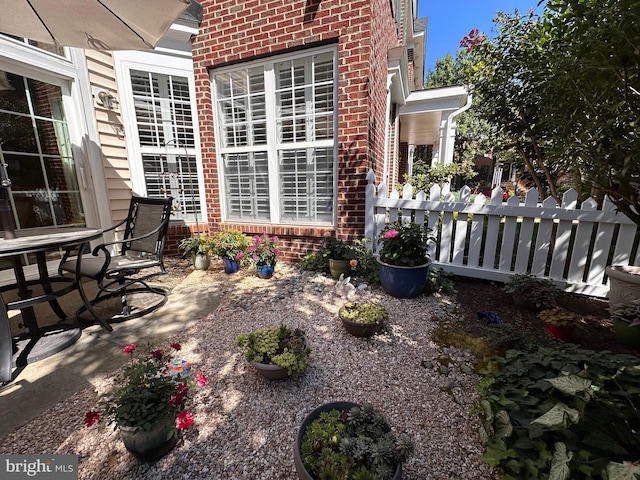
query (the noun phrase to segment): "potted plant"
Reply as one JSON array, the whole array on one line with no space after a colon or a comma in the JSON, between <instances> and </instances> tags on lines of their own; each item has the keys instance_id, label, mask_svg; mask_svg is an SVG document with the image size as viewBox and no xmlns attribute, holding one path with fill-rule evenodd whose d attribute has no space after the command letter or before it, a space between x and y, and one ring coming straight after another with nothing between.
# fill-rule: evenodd
<instances>
[{"instance_id":1,"label":"potted plant","mask_svg":"<svg viewBox=\"0 0 640 480\"><path fill-rule=\"evenodd\" d=\"M100 411L87 411L84 422L88 428L97 424L101 428L113 424L115 429L119 429L120 436L127 450L142 461L154 461L167 454L177 443L179 431L193 425L193 414L186 409L186 402L196 386L205 386L208 380L199 370L193 379L194 370L189 362L173 356L160 348L149 346L139 349L134 343L124 347L123 352L131 356L130 361L123 367L113 388L101 398L99 403ZM177 342L170 345L172 350L178 351L182 348Z\"/></svg>"},{"instance_id":2,"label":"potted plant","mask_svg":"<svg viewBox=\"0 0 640 480\"><path fill-rule=\"evenodd\" d=\"M210 263L210 254L209 250L210 240L208 236L204 231L198 234L184 239L179 243L178 247L183 253L183 258L190 258L195 268L199 270L208 270Z\"/></svg>"},{"instance_id":3,"label":"potted plant","mask_svg":"<svg viewBox=\"0 0 640 480\"><path fill-rule=\"evenodd\" d=\"M339 317L347 331L353 335L359 337L368 337L376 333L382 328L384 323L388 318L388 312L386 308L383 304L370 302L371 303L353 303L349 302L339 309Z\"/></svg>"},{"instance_id":4,"label":"potted plant","mask_svg":"<svg viewBox=\"0 0 640 480\"><path fill-rule=\"evenodd\" d=\"M278 236L269 236L266 232L261 235L253 237L253 244L247 248L249 261L256 266L257 275L261 278L267 279L272 278L278 257L281 253L278 247Z\"/></svg>"},{"instance_id":5,"label":"potted plant","mask_svg":"<svg viewBox=\"0 0 640 480\"><path fill-rule=\"evenodd\" d=\"M614 330L619 340L623 343L640 350L640 299L626 303L623 303L614 308L611 308L611 314Z\"/></svg>"},{"instance_id":6,"label":"potted plant","mask_svg":"<svg viewBox=\"0 0 640 480\"><path fill-rule=\"evenodd\" d=\"M541 311L538 315L539 318L545 322L547 330L555 338L565 341L570 341L573 336L574 331L576 327L580 326L582 320L582 316L575 312L570 311L559 307L548 309Z\"/></svg>"},{"instance_id":7,"label":"potted plant","mask_svg":"<svg viewBox=\"0 0 640 480\"><path fill-rule=\"evenodd\" d=\"M433 240L427 228L420 224L412 223L404 224L399 221L388 224L382 231L379 240L382 244L377 261L379 265L380 275L380 282L385 291L396 298L414 298L422 293L428 280L429 270L431 263L428 252L429 243Z\"/></svg>"},{"instance_id":8,"label":"potted plant","mask_svg":"<svg viewBox=\"0 0 640 480\"><path fill-rule=\"evenodd\" d=\"M610 288L608 295L611 309L615 309L624 304L628 304L633 301L640 298L640 266L620 265L606 266L606 273L609 279Z\"/></svg>"},{"instance_id":9,"label":"potted plant","mask_svg":"<svg viewBox=\"0 0 640 480\"><path fill-rule=\"evenodd\" d=\"M515 274L509 278L504 287L504 292L511 295L515 305L527 309L540 311L546 309L550 309L555 307L560 290L552 280L542 279L526 274Z\"/></svg>"},{"instance_id":10,"label":"potted plant","mask_svg":"<svg viewBox=\"0 0 640 480\"><path fill-rule=\"evenodd\" d=\"M224 263L224 269L225 273L234 273L238 272L240 267L246 260L246 256L247 250L251 243L250 239L244 233L239 230L231 229L225 229L216 232L210 239L210 250L212 254L222 259Z\"/></svg>"},{"instance_id":11,"label":"potted plant","mask_svg":"<svg viewBox=\"0 0 640 480\"><path fill-rule=\"evenodd\" d=\"M248 334L242 334L237 337L237 344L245 353L246 360L264 377L272 380L276 380L298 375L306 369L311 348L307 347L304 331L300 329L291 329L282 323L279 327L270 327L257 330Z\"/></svg>"},{"instance_id":12,"label":"potted plant","mask_svg":"<svg viewBox=\"0 0 640 480\"><path fill-rule=\"evenodd\" d=\"M356 249L344 240L331 237L324 238L321 248L329 258L329 270L333 278L338 279L340 275L349 276L353 268L357 267L357 254Z\"/></svg>"},{"instance_id":13,"label":"potted plant","mask_svg":"<svg viewBox=\"0 0 640 480\"><path fill-rule=\"evenodd\" d=\"M299 430L294 450L294 460L298 477L302 480L337 479L359 479L400 480L402 473L402 462L407 460L414 452L414 444L406 434L396 438L383 416L369 402L362 405L350 402L331 402L317 408L306 417Z\"/></svg>"}]
</instances>

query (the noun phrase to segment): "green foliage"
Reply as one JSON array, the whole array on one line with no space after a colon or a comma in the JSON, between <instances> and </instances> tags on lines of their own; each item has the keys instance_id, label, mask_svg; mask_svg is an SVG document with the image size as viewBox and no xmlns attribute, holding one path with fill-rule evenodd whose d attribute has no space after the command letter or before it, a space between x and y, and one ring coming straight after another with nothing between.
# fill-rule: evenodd
<instances>
[{"instance_id":1,"label":"green foliage","mask_svg":"<svg viewBox=\"0 0 640 480\"><path fill-rule=\"evenodd\" d=\"M265 232L261 235L257 235L253 237L253 244L247 247L248 259L252 264L262 266L275 266L278 258L281 252L277 245L279 240L277 236L270 236Z\"/></svg>"},{"instance_id":2,"label":"green foliage","mask_svg":"<svg viewBox=\"0 0 640 480\"><path fill-rule=\"evenodd\" d=\"M246 360L266 364L273 364L286 368L289 375L296 376L305 370L311 350L306 343L304 331L300 329L292 330L282 323L278 328L265 328L246 334L242 334L237 337L237 344L245 353Z\"/></svg>"},{"instance_id":3,"label":"green foliage","mask_svg":"<svg viewBox=\"0 0 640 480\"><path fill-rule=\"evenodd\" d=\"M365 324L380 324L388 318L388 312L385 306L379 303L354 303L348 302L340 311L340 317L353 322Z\"/></svg>"},{"instance_id":4,"label":"green foliage","mask_svg":"<svg viewBox=\"0 0 640 480\"><path fill-rule=\"evenodd\" d=\"M444 182L449 182L455 177L459 178L463 183L467 183L478 174L473 170L474 166L471 161L466 161L461 163L453 163L448 165L438 164L430 167L425 164L415 165L414 171L414 175L405 175L405 182L413 186L413 195L420 191L428 192L433 184L441 184ZM401 192L404 184L399 184L395 187Z\"/></svg>"},{"instance_id":5,"label":"green foliage","mask_svg":"<svg viewBox=\"0 0 640 480\"><path fill-rule=\"evenodd\" d=\"M615 318L621 320L630 324L629 326L640 326L640 298L631 302L620 304L616 308L612 309L611 314L612 318Z\"/></svg>"},{"instance_id":6,"label":"green foliage","mask_svg":"<svg viewBox=\"0 0 640 480\"><path fill-rule=\"evenodd\" d=\"M583 318L580 314L565 309L557 306L556 308L548 309L541 311L538 315L540 319L549 324L561 327L576 327L580 325Z\"/></svg>"},{"instance_id":7,"label":"green foliage","mask_svg":"<svg viewBox=\"0 0 640 480\"><path fill-rule=\"evenodd\" d=\"M414 444L406 434L396 438L384 418L371 404L366 403L359 407L355 407L349 410L335 410L324 412L307 427L302 440L301 455L306 470L313 478L332 480L387 480L392 478L398 463L406 460L413 454Z\"/></svg>"},{"instance_id":8,"label":"green foliage","mask_svg":"<svg viewBox=\"0 0 640 480\"><path fill-rule=\"evenodd\" d=\"M205 255L210 253L210 239L205 232L201 232L200 234L184 239L179 243L178 248L182 251L185 258L189 258L197 254Z\"/></svg>"},{"instance_id":9,"label":"green foliage","mask_svg":"<svg viewBox=\"0 0 640 480\"><path fill-rule=\"evenodd\" d=\"M375 284L379 283L379 278L378 267L372 252L368 245L372 241L367 238L354 241L352 246L343 240L327 237L322 243L318 252L307 254L298 264L303 270L329 272L329 259L355 260L357 263L355 267L352 267L352 276L360 276L371 284Z\"/></svg>"},{"instance_id":10,"label":"green foliage","mask_svg":"<svg viewBox=\"0 0 640 480\"><path fill-rule=\"evenodd\" d=\"M214 235L210 237L210 250L212 254L221 258L226 256L231 259L244 263L247 261L247 252L248 248L251 244L249 237L239 230L231 229L217 231Z\"/></svg>"},{"instance_id":11,"label":"green foliage","mask_svg":"<svg viewBox=\"0 0 640 480\"><path fill-rule=\"evenodd\" d=\"M584 195L592 194L600 200L604 193L610 197L618 209L640 224L639 184L640 174L640 124L637 120L640 103L640 52L637 47L640 12L638 0L547 0L543 16L498 13L495 20L497 35L470 48L472 67L467 69L466 80L482 98L481 103L474 102L481 117L499 128L510 140L521 156L528 172L538 189L558 199L562 186L569 184Z\"/></svg>"},{"instance_id":12,"label":"green foliage","mask_svg":"<svg viewBox=\"0 0 640 480\"><path fill-rule=\"evenodd\" d=\"M640 459L640 370L637 357L585 350L573 345L564 345L562 351L556 347L538 346L528 351L510 350L502 357L495 358L482 373L485 375L479 386L482 399L476 407L484 425L480 432L486 449L482 459L487 463L502 470L504 479L607 479L612 480L633 479L635 465L629 463Z\"/></svg>"},{"instance_id":13,"label":"green foliage","mask_svg":"<svg viewBox=\"0 0 640 480\"><path fill-rule=\"evenodd\" d=\"M430 268L428 281L425 288L428 293L449 293L453 288L453 280L454 274L450 272L446 272L441 268Z\"/></svg>"},{"instance_id":14,"label":"green foliage","mask_svg":"<svg viewBox=\"0 0 640 480\"><path fill-rule=\"evenodd\" d=\"M433 237L429 236L429 230L424 225L411 222L406 224L400 221L398 221L387 224L380 234L379 241L382 245L379 254L380 259L387 264L401 266L415 266L424 265L429 259L428 251L429 243L433 241Z\"/></svg>"},{"instance_id":15,"label":"green foliage","mask_svg":"<svg viewBox=\"0 0 640 480\"><path fill-rule=\"evenodd\" d=\"M540 279L528 274L513 274L506 283L504 287L504 292L510 294L516 299L529 302L539 309L549 309L555 307L558 296L561 292L552 280Z\"/></svg>"}]
</instances>

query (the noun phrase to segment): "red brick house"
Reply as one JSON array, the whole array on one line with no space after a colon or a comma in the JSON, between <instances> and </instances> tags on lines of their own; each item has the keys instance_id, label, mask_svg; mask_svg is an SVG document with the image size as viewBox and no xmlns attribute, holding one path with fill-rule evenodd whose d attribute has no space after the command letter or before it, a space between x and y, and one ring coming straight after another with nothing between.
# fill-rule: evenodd
<instances>
[{"instance_id":1,"label":"red brick house","mask_svg":"<svg viewBox=\"0 0 640 480\"><path fill-rule=\"evenodd\" d=\"M202 0L203 14L199 32L192 40L208 229L237 228L249 234L266 231L279 236L285 243L285 257L297 260L328 235L348 239L362 238L364 230L364 193L366 173L372 168L378 182L386 179L392 186L408 168L409 144L438 143L442 116L425 119L430 112L419 99L404 118L401 111L411 92L423 88L426 19L416 19L417 1L400 0L322 0L251 0L244 2L221 0ZM430 134L416 139L417 124L431 124ZM457 90L451 112L468 100ZM402 129L406 122L407 132L404 139Z\"/></svg>"}]
</instances>

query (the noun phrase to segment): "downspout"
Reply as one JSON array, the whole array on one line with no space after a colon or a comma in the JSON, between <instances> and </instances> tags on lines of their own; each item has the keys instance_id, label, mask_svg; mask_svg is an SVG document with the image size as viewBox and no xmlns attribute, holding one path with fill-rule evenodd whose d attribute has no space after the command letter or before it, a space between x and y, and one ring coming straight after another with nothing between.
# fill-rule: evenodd
<instances>
[{"instance_id":1,"label":"downspout","mask_svg":"<svg viewBox=\"0 0 640 480\"><path fill-rule=\"evenodd\" d=\"M385 132L384 151L383 174L383 180L386 184L388 189L392 186L389 185L389 132L390 126L389 119L391 107L391 93L390 89L393 81L393 75L388 75L387 88L386 104L385 117Z\"/></svg>"},{"instance_id":2,"label":"downspout","mask_svg":"<svg viewBox=\"0 0 640 480\"><path fill-rule=\"evenodd\" d=\"M450 137L451 131L451 126L453 119L462 113L470 108L472 103L472 94L468 94L466 104L462 107L455 111L450 114L447 118L445 130L445 146L444 159L442 154L440 157L444 165L450 165L453 161L453 155L454 141L452 141Z\"/></svg>"}]
</instances>

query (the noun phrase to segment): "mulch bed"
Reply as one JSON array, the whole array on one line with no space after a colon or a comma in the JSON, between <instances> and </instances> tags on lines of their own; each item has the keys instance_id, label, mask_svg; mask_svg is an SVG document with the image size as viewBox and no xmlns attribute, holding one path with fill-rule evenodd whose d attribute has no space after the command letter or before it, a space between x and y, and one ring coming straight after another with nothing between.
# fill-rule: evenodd
<instances>
[{"instance_id":1,"label":"mulch bed","mask_svg":"<svg viewBox=\"0 0 640 480\"><path fill-rule=\"evenodd\" d=\"M478 312L495 312L501 317L505 324L514 322L519 327L533 334L548 335L545 324L537 317L537 312L516 307L513 303L510 296L504 293L500 283L457 277L454 286L456 292L456 297L461 307L464 318L463 328L465 332L477 336L487 336L489 327L487 321L478 318ZM619 342L614 332L608 309L610 303L606 299L566 293L562 295L558 302L560 307L582 314L584 318L584 325L575 331L572 342L584 348L597 351L610 351L616 353L640 353Z\"/></svg>"}]
</instances>

